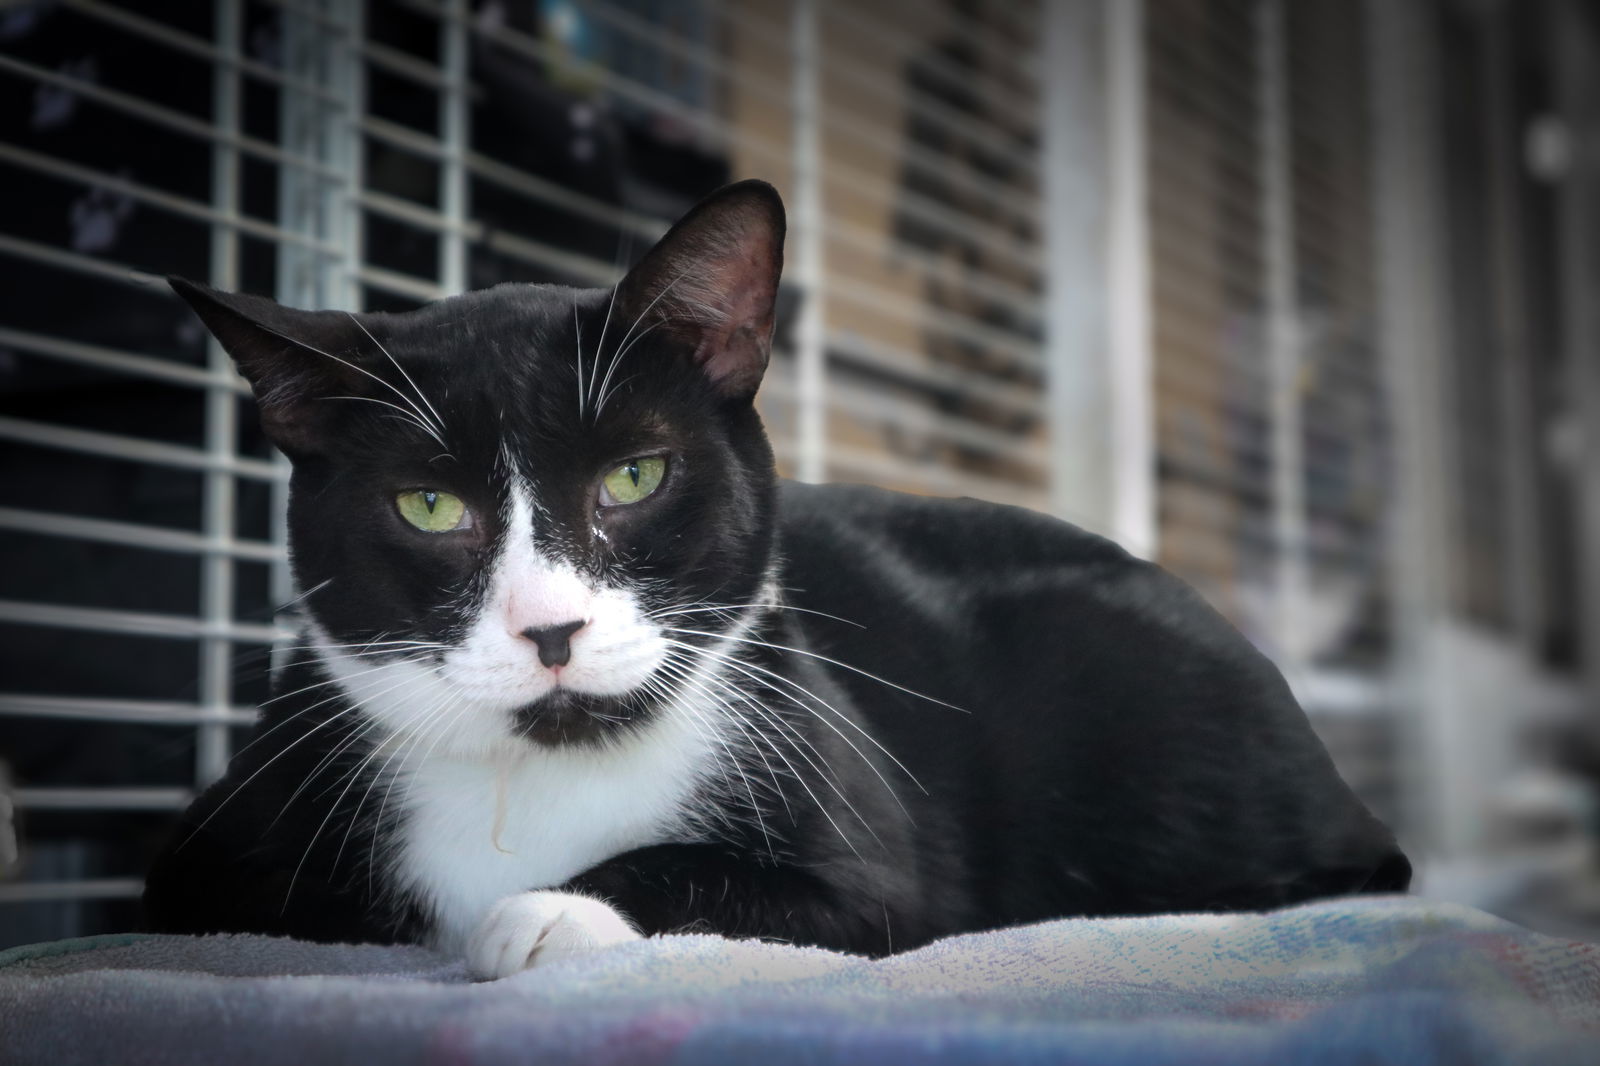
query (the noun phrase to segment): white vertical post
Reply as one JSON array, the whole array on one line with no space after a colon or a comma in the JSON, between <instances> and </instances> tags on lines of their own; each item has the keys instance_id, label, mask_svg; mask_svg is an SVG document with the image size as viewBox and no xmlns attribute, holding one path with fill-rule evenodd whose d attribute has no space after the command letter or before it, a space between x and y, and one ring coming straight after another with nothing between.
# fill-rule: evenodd
<instances>
[{"instance_id":1,"label":"white vertical post","mask_svg":"<svg viewBox=\"0 0 1600 1066\"><path fill-rule=\"evenodd\" d=\"M1043 142L1046 356L1051 443L1051 503L1055 514L1112 537L1137 554L1151 557L1157 545L1153 408L1153 378L1146 181L1143 13L1138 0L1057 0L1044 6L1044 115Z\"/></svg>"},{"instance_id":2,"label":"white vertical post","mask_svg":"<svg viewBox=\"0 0 1600 1066\"><path fill-rule=\"evenodd\" d=\"M1438 110L1433 88L1436 66L1425 10L1414 0L1368 0L1365 8L1372 59L1371 113L1375 124L1375 188L1379 348L1392 415L1395 463L1389 568L1393 664L1401 758L1408 769L1401 782L1409 845L1422 850L1419 858L1458 855L1468 847L1478 813L1471 803L1472 782L1461 779L1470 758L1456 759L1466 739L1456 717L1449 664L1441 661L1449 606L1449 507L1443 383L1446 327L1438 266L1442 259L1438 146L1434 140Z\"/></svg>"},{"instance_id":3,"label":"white vertical post","mask_svg":"<svg viewBox=\"0 0 1600 1066\"><path fill-rule=\"evenodd\" d=\"M279 144L286 150L308 158L321 160L325 103L297 85L283 85L279 91ZM318 215L322 208L324 187L328 184L322 176L292 165L278 165L278 224L292 232L313 237L318 236ZM326 264L315 250L285 240L277 243L277 298L293 307L317 306L319 277ZM290 7L280 13L282 68L286 73L314 85L320 76L318 57L327 50L324 38L302 13Z\"/></svg>"},{"instance_id":4,"label":"white vertical post","mask_svg":"<svg viewBox=\"0 0 1600 1066\"><path fill-rule=\"evenodd\" d=\"M826 332L820 127L819 48L818 0L792 0L791 23L792 44L793 206L789 245L789 278L800 287L802 301L795 330L797 383L796 392L798 438L797 477L804 481L823 481L826 477Z\"/></svg>"},{"instance_id":5,"label":"white vertical post","mask_svg":"<svg viewBox=\"0 0 1600 1066\"><path fill-rule=\"evenodd\" d=\"M363 262L364 222L359 198L364 186L364 138L360 124L366 112L366 72L361 47L365 39L365 0L338 0L344 30L346 47L336 76L346 108L338 152L340 169L345 176L344 189L337 215L338 223L335 227L343 253L342 271L345 283L340 299L349 310L364 310L365 304L359 272Z\"/></svg>"},{"instance_id":6,"label":"white vertical post","mask_svg":"<svg viewBox=\"0 0 1600 1066\"><path fill-rule=\"evenodd\" d=\"M1106 535L1116 535L1111 499L1110 392L1110 330L1111 306L1108 139L1111 120L1105 50L1106 0L1059 0L1044 7L1044 119L1042 135L1043 214L1045 243L1045 344L1050 442L1051 504L1054 514Z\"/></svg>"},{"instance_id":7,"label":"white vertical post","mask_svg":"<svg viewBox=\"0 0 1600 1066\"><path fill-rule=\"evenodd\" d=\"M443 88L440 95L441 159L441 212L448 225L440 235L440 254L439 275L441 288L447 295L465 291L467 280L467 257L465 231L468 191L465 157L468 148L470 112L468 61L468 12L466 0L449 0L441 25Z\"/></svg>"},{"instance_id":8,"label":"white vertical post","mask_svg":"<svg viewBox=\"0 0 1600 1066\"><path fill-rule=\"evenodd\" d=\"M326 180L295 166L278 166L278 222L285 230L310 236L320 236L316 217L325 209ZM321 158L323 103L296 86L284 85L280 90L279 141L285 149L310 158ZM293 307L320 306L319 278L329 264L313 250L280 241L277 248L277 300ZM324 38L297 10L285 9L280 13L282 64L284 72L314 83L320 77L318 57L327 51ZM287 541L288 460L279 452L272 459L286 477L270 485L271 542L282 547ZM268 593L276 609L293 599L292 578L286 554L272 564ZM271 663L274 675L285 663L288 643L280 641L272 648Z\"/></svg>"},{"instance_id":9,"label":"white vertical post","mask_svg":"<svg viewBox=\"0 0 1600 1066\"><path fill-rule=\"evenodd\" d=\"M1151 558L1158 548L1154 430L1154 390L1148 221L1144 39L1144 5L1142 0L1109 0L1105 8L1108 76L1110 190L1109 217L1110 310L1109 349L1110 381L1111 506L1113 535L1130 551Z\"/></svg>"},{"instance_id":10,"label":"white vertical post","mask_svg":"<svg viewBox=\"0 0 1600 1066\"><path fill-rule=\"evenodd\" d=\"M1282 0L1258 0L1255 12L1257 84L1259 111L1257 168L1262 194L1263 329L1271 422L1270 445L1273 527L1276 550L1274 588L1276 637L1285 666L1303 667L1311 655L1304 612L1309 589L1302 411L1300 394L1301 356L1297 309L1291 148L1289 138L1287 47Z\"/></svg>"},{"instance_id":11,"label":"white vertical post","mask_svg":"<svg viewBox=\"0 0 1600 1066\"><path fill-rule=\"evenodd\" d=\"M205 400L205 447L216 463L205 475L203 525L205 535L213 546L202 559L201 616L207 625L218 629L231 624L234 606L234 576L232 558L216 548L234 539L235 481L223 464L237 450L236 395L229 386L209 384ZM212 204L224 219L238 213L239 159L235 142L240 126L240 41L242 25L240 0L218 0L216 7L216 44L220 54L213 73L213 120L217 136L212 147ZM231 704L232 644L228 638L218 633L201 638L199 693L201 710L210 720L198 727L195 783L201 788L223 775L229 755L227 713ZM210 247L210 283L228 292L238 287L238 232L219 221L212 224ZM225 380L232 372L229 358L216 339L208 339L207 356L209 367Z\"/></svg>"}]
</instances>

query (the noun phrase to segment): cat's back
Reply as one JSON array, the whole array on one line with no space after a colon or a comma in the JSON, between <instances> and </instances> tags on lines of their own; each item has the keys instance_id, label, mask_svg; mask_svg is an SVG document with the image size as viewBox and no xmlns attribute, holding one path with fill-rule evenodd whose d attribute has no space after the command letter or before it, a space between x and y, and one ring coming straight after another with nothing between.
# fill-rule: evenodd
<instances>
[{"instance_id":1,"label":"cat's back","mask_svg":"<svg viewBox=\"0 0 1600 1066\"><path fill-rule=\"evenodd\" d=\"M781 548L786 602L835 618L806 617L802 628L853 664L921 680L919 691L982 705L999 697L1054 711L1092 689L1095 708L1114 708L1117 720L1192 731L1197 727L1257 725L1270 735L1305 723L1276 667L1186 583L1102 537L1038 512L976 500L921 497L857 485L808 485L784 482L781 503ZM1227 705L1218 718L1190 714L1202 705Z\"/></svg>"},{"instance_id":2,"label":"cat's back","mask_svg":"<svg viewBox=\"0 0 1600 1066\"><path fill-rule=\"evenodd\" d=\"M888 580L915 577L914 584L998 580L1010 583L1021 577L1038 576L1039 569L1125 569L1138 562L1115 543L1070 524L1033 511L969 498L924 497L856 484L809 484L783 481L780 490L780 521L785 564L788 571L843 565L875 568Z\"/></svg>"},{"instance_id":3,"label":"cat's back","mask_svg":"<svg viewBox=\"0 0 1600 1066\"><path fill-rule=\"evenodd\" d=\"M1183 581L1102 538L1042 514L977 501L922 498L862 487L783 485L782 526L786 602L848 621L807 616L797 623L833 656L964 710L953 714L851 675L847 682L874 730L920 765L982 764L978 772L942 785L960 809L987 811L986 821L1025 827L1044 851L1009 851L989 857L996 870L1019 864L1014 883L1095 883L1082 898L1014 899L1004 909L1018 918L1049 913L1134 913L1179 906L1272 905L1329 891L1354 891L1384 870L1374 886L1403 887L1405 867L1389 836L1344 785L1276 667ZM1056 867L1063 855L1077 863L1070 877ZM1187 870L1183 889L1170 885L1173 869ZM987 830L969 826L974 842Z\"/></svg>"},{"instance_id":4,"label":"cat's back","mask_svg":"<svg viewBox=\"0 0 1600 1066\"><path fill-rule=\"evenodd\" d=\"M813 647L861 669L974 712L981 723L1014 731L1042 717L1059 721L1050 730L1096 728L1100 723L1172 729L1172 717L1194 706L1194 695L1208 688L1231 706L1225 716L1233 725L1256 719L1275 731L1282 721L1274 706L1289 699L1275 668L1186 584L1154 564L1138 559L1109 540L1044 514L978 500L921 497L858 485L808 485L783 483L780 540L784 601L804 614L789 620ZM1186 714L1179 731L1191 733L1198 723ZM896 702L872 698L871 708L890 708ZM1078 707L1065 724L1058 719L1067 706ZM1175 699L1180 677L1189 695Z\"/></svg>"},{"instance_id":5,"label":"cat's back","mask_svg":"<svg viewBox=\"0 0 1600 1066\"><path fill-rule=\"evenodd\" d=\"M921 631L930 639L983 643L996 636L1005 648L1027 642L1041 631L1063 634L1079 625L1097 626L1113 617L1136 617L1136 626L1185 643L1196 641L1217 652L1216 642L1245 644L1188 586L1157 566L1133 556L1112 541L1055 518L1026 509L967 498L924 497L859 485L782 483L779 538L786 600L802 607L837 614L861 627L891 625Z\"/></svg>"}]
</instances>

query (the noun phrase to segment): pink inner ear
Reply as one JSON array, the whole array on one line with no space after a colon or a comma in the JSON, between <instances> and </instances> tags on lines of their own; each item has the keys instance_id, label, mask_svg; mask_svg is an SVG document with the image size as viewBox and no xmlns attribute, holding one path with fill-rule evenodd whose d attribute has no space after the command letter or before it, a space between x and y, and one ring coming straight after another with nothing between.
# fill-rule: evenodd
<instances>
[{"instance_id":1,"label":"pink inner ear","mask_svg":"<svg viewBox=\"0 0 1600 1066\"><path fill-rule=\"evenodd\" d=\"M716 317L702 317L695 358L713 381L729 394L753 393L758 386L768 361L774 327L777 279L771 235L745 233L723 253L706 259L690 290L711 296Z\"/></svg>"},{"instance_id":2,"label":"pink inner ear","mask_svg":"<svg viewBox=\"0 0 1600 1066\"><path fill-rule=\"evenodd\" d=\"M692 349L696 363L724 396L752 396L766 368L775 324L775 308L785 228L782 205L771 185L749 180L718 190L684 216L622 281L620 311L630 311L640 323L648 319Z\"/></svg>"},{"instance_id":3,"label":"pink inner ear","mask_svg":"<svg viewBox=\"0 0 1600 1066\"><path fill-rule=\"evenodd\" d=\"M696 359L708 376L727 394L754 393L762 378L770 350L771 326L770 321L764 328L740 327L730 332L718 330L716 336L703 339L696 352Z\"/></svg>"}]
</instances>

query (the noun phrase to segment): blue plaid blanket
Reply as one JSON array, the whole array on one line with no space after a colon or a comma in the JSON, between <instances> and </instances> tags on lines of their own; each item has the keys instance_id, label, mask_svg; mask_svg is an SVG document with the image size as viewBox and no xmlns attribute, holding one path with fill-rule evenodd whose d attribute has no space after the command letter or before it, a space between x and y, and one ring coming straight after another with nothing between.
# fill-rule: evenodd
<instances>
[{"instance_id":1,"label":"blue plaid blanket","mask_svg":"<svg viewBox=\"0 0 1600 1066\"><path fill-rule=\"evenodd\" d=\"M818 950L696 936L666 937L627 945L491 983L472 983L458 963L417 948L323 945L255 937L99 937L0 952L0 1063L361 1063L385 1064L636 1063L822 1064L827 1063L1280 1064L1600 1064L1600 946L1545 938L1471 909L1401 896L1331 901L1269 913L1062 921L950 939L877 962Z\"/></svg>"}]
</instances>

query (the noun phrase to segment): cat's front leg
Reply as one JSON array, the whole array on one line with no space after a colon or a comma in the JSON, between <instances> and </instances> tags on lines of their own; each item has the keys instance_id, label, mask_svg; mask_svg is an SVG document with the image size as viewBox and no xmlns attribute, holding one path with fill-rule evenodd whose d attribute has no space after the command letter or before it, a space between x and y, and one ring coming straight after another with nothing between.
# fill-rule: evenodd
<instances>
[{"instance_id":1,"label":"cat's front leg","mask_svg":"<svg viewBox=\"0 0 1600 1066\"><path fill-rule=\"evenodd\" d=\"M574 892L546 890L524 892L502 899L492 907L470 940L466 955L469 968L477 977L496 979L560 960L579 956L613 945L640 939L640 933L622 915L601 900Z\"/></svg>"},{"instance_id":2,"label":"cat's front leg","mask_svg":"<svg viewBox=\"0 0 1600 1066\"><path fill-rule=\"evenodd\" d=\"M563 889L607 899L643 934L708 933L794 943L877 956L925 942L939 931L907 901L907 889L887 873L877 876L864 863L848 871L851 876L831 880L829 863L772 864L733 850L705 844L665 844L646 847L611 858L568 882Z\"/></svg>"}]
</instances>

